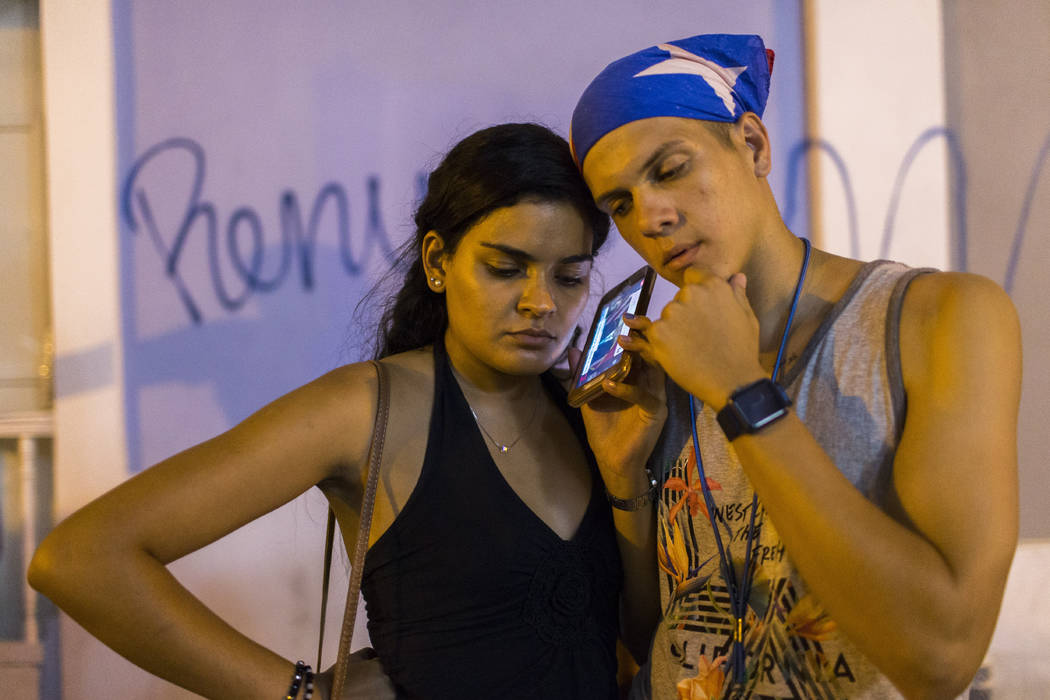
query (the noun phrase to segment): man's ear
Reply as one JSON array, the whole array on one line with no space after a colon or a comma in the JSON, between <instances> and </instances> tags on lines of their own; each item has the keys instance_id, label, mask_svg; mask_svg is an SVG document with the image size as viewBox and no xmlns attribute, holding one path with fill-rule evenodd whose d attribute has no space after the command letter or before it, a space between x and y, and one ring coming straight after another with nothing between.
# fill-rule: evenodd
<instances>
[{"instance_id":1,"label":"man's ear","mask_svg":"<svg viewBox=\"0 0 1050 700\"><path fill-rule=\"evenodd\" d=\"M754 168L754 172L757 177L767 177L771 170L771 146L766 128L758 115L752 112L746 112L735 122L735 130L745 146L750 150Z\"/></svg>"},{"instance_id":2,"label":"man's ear","mask_svg":"<svg viewBox=\"0 0 1050 700\"><path fill-rule=\"evenodd\" d=\"M422 263L429 288L436 293L442 293L445 288L445 274L444 267L447 257L447 252L444 240L440 234L431 229L424 237L421 249Z\"/></svg>"}]
</instances>

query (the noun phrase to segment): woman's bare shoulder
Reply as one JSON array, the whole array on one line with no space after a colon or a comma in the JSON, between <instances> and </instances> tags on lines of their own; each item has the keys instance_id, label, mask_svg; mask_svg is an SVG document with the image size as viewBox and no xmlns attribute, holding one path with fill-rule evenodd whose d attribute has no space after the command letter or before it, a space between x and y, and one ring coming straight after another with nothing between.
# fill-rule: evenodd
<instances>
[{"instance_id":1,"label":"woman's bare shoulder","mask_svg":"<svg viewBox=\"0 0 1050 700\"><path fill-rule=\"evenodd\" d=\"M362 361L334 369L289 395L290 399L305 406L322 421L332 420L344 424L348 421L357 427L351 449L355 453L362 449L366 450L378 402L378 377L372 362ZM433 357L429 347L396 354L379 360L385 368L390 387L391 403L396 408L392 422L408 419L411 413L410 406L417 404L417 399L431 396L433 383Z\"/></svg>"},{"instance_id":2,"label":"woman's bare shoulder","mask_svg":"<svg viewBox=\"0 0 1050 700\"><path fill-rule=\"evenodd\" d=\"M428 400L432 394L434 377L434 359L431 345L386 357L381 360L387 370L391 386L392 402L415 404L420 399Z\"/></svg>"}]
</instances>

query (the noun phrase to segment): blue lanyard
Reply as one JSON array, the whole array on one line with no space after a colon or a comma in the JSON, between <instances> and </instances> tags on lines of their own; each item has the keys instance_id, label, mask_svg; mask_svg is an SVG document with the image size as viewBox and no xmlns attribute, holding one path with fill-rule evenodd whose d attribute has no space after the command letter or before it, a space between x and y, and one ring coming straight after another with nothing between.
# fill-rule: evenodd
<instances>
[{"instance_id":1,"label":"blue lanyard","mask_svg":"<svg viewBox=\"0 0 1050 700\"><path fill-rule=\"evenodd\" d=\"M716 521L716 509L703 466L696 424L696 398L690 395L690 410L694 452L702 490L719 556L720 571L727 588L730 600L730 611L734 619L732 648L729 660L733 684L742 683L746 680L746 653L743 642L746 613L752 585L753 542L758 505L757 492L753 496L746 546L746 555L741 579L737 581L735 569L724 545ZM804 256L793 298L774 365L772 380L776 381L780 373L789 334L799 302L810 259L811 243L803 237Z\"/></svg>"}]
</instances>

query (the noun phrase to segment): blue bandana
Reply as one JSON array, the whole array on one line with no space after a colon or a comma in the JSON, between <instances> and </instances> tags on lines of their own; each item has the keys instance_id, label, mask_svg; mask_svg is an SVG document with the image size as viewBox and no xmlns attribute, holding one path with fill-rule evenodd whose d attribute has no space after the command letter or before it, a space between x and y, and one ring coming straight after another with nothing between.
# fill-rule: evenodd
<instances>
[{"instance_id":1,"label":"blue bandana","mask_svg":"<svg viewBox=\"0 0 1050 700\"><path fill-rule=\"evenodd\" d=\"M601 137L626 123L651 117L668 116L734 123L747 110L762 116L768 95L774 52L765 49L762 39L755 35L709 34L675 41L648 48L611 63L587 87L574 110L570 130L570 141L577 164L581 167L588 152Z\"/></svg>"}]
</instances>

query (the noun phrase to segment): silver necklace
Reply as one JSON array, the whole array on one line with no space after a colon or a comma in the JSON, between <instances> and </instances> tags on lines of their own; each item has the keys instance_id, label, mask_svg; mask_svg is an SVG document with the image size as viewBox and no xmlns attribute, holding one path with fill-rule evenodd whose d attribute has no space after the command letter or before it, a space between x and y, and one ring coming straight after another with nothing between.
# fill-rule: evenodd
<instances>
[{"instance_id":1,"label":"silver necklace","mask_svg":"<svg viewBox=\"0 0 1050 700\"><path fill-rule=\"evenodd\" d=\"M470 409L476 423L483 433L493 444L496 448L498 453L502 455L508 453L521 439L531 426L537 415L539 406L542 401L542 392L535 402L531 416L519 435L511 442L504 444L495 439L487 430L478 418L477 414L471 406Z\"/></svg>"}]
</instances>

